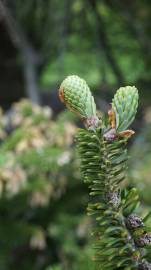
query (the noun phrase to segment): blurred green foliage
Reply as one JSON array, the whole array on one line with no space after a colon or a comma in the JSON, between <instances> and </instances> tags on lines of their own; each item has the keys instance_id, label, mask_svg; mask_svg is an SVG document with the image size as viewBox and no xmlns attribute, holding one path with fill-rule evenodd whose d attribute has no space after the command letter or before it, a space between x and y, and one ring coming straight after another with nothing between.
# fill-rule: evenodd
<instances>
[{"instance_id":1,"label":"blurred green foliage","mask_svg":"<svg viewBox=\"0 0 151 270\"><path fill-rule=\"evenodd\" d=\"M29 269L45 269L49 265L54 265L59 263L63 269L74 269L75 265L80 264L87 257L86 262L89 261L87 247L86 249L88 227L90 223L88 218L83 215L84 208L87 198L84 187L80 180L78 167L79 165L75 159L76 153L72 150L73 138L76 130L75 125L68 121L64 113L54 122L50 108L41 108L26 100L22 101L13 105L9 113L3 114L1 111L0 130L1 143L0 148L0 214L2 218L0 226L0 236L2 248L0 255L0 268L6 270L11 268L15 270L16 268Z\"/></svg>"},{"instance_id":2,"label":"blurred green foliage","mask_svg":"<svg viewBox=\"0 0 151 270\"><path fill-rule=\"evenodd\" d=\"M140 192L143 201L150 209L151 202L151 198L150 194L151 188L151 181L150 177L151 173L151 108L148 107L144 115L144 123L138 135L137 136L131 149L132 162L129 165L130 168L129 173L129 178L133 180L133 184L137 185L138 188Z\"/></svg>"},{"instance_id":3,"label":"blurred green foliage","mask_svg":"<svg viewBox=\"0 0 151 270\"><path fill-rule=\"evenodd\" d=\"M44 0L46 1L36 0L26 1L26 5L22 6L22 2L19 0L13 1L7 0L6 3L20 30L28 41L29 45L33 48L39 63L38 69L41 87L43 89L48 88L52 88L65 78L64 77L70 74L75 74L79 75L87 80L88 84L96 89L101 86L103 87L104 83L111 87L114 87L120 84L133 84L140 85L143 81L145 89L150 81L150 71L149 66L151 61L150 44L150 24L149 24L151 12L150 4L146 1L137 1L129 2L116 0L115 2L108 0L107 1L89 0L84 1L80 0L71 1L67 0L60 1L58 0Z\"/></svg>"}]
</instances>

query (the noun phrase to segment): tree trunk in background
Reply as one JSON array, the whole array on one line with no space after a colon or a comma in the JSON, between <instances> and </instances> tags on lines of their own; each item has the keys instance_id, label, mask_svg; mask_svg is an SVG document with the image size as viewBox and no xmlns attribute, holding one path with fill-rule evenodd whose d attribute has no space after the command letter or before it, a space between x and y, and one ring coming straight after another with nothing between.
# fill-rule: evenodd
<instances>
[{"instance_id":1,"label":"tree trunk in background","mask_svg":"<svg viewBox=\"0 0 151 270\"><path fill-rule=\"evenodd\" d=\"M26 95L31 101L35 103L40 104L40 96L38 87L37 70L38 66L38 62L37 60L38 58L35 52L27 39L23 30L17 23L10 12L10 11L6 5L0 0L0 17L5 26L6 27L11 40L15 47L18 49L22 59L23 71L25 82L25 91Z\"/></svg>"},{"instance_id":2,"label":"tree trunk in background","mask_svg":"<svg viewBox=\"0 0 151 270\"><path fill-rule=\"evenodd\" d=\"M34 54L31 48L27 47L29 48L23 48L25 49L21 52L22 56L23 64L23 69L25 84L25 88L27 97L33 102L39 104L41 103L38 84L37 67L36 61L34 59Z\"/></svg>"},{"instance_id":3,"label":"tree trunk in background","mask_svg":"<svg viewBox=\"0 0 151 270\"><path fill-rule=\"evenodd\" d=\"M105 30L104 22L102 17L99 12L98 14L97 5L97 0L88 0L89 4L90 4L93 11L95 15L96 21L96 23L100 45L106 58L106 59L110 65L112 69L114 74L117 79L119 85L122 84L124 84L125 80L123 75L117 62L112 51L112 49L109 43L108 37L107 36Z\"/></svg>"}]
</instances>

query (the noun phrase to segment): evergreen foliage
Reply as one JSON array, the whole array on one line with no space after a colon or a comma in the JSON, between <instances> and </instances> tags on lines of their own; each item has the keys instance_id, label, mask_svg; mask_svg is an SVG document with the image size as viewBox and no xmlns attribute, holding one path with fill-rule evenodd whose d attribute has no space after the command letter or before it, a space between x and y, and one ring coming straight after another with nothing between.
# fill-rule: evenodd
<instances>
[{"instance_id":1,"label":"evergreen foliage","mask_svg":"<svg viewBox=\"0 0 151 270\"><path fill-rule=\"evenodd\" d=\"M151 265L147 260L148 254L148 248L151 242L151 237L145 226L147 218L141 219L136 213L139 200L137 192L135 188L128 190L121 190L121 183L125 178L125 174L127 167L127 142L129 138L134 132L131 130L126 130L135 118L138 102L138 90L134 87L125 87L118 90L114 97L111 110L109 112L107 117L102 117L98 122L96 127L84 129L80 129L76 139L81 160L81 168L85 182L89 185L91 201L88 205L88 214L93 216L93 227L92 234L94 237L94 247L96 251L93 259L96 261L97 265L96 269L101 270L109 270L107 269L122 270L151 269ZM73 98L76 109L80 112L79 105L78 90L80 78L76 77L76 83L70 76L66 79L71 88L74 82L75 86L71 89L72 94L62 87L62 93L66 92L68 96L68 104L73 102L69 98ZM83 101L89 95L82 90L79 95L83 95Z\"/></svg>"}]
</instances>

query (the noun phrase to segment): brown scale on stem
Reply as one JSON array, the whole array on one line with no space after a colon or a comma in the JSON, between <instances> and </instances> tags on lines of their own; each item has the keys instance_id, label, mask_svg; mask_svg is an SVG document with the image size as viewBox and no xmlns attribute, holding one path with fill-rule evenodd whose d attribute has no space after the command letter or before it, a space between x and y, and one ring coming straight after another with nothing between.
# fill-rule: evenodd
<instances>
[{"instance_id":1,"label":"brown scale on stem","mask_svg":"<svg viewBox=\"0 0 151 270\"><path fill-rule=\"evenodd\" d=\"M59 97L61 101L61 102L65 103L64 93L64 89L61 87L59 89Z\"/></svg>"},{"instance_id":2,"label":"brown scale on stem","mask_svg":"<svg viewBox=\"0 0 151 270\"><path fill-rule=\"evenodd\" d=\"M114 140L118 137L125 138L129 139L135 132L132 130L126 130L119 132L117 132L116 127L116 115L112 107L108 112L109 122L111 126L111 128L108 132L104 134L104 138L109 141L113 141Z\"/></svg>"},{"instance_id":3,"label":"brown scale on stem","mask_svg":"<svg viewBox=\"0 0 151 270\"><path fill-rule=\"evenodd\" d=\"M111 125L112 129L114 129L116 125L116 118L115 113L112 107L111 109L109 109L108 113L110 125Z\"/></svg>"}]
</instances>

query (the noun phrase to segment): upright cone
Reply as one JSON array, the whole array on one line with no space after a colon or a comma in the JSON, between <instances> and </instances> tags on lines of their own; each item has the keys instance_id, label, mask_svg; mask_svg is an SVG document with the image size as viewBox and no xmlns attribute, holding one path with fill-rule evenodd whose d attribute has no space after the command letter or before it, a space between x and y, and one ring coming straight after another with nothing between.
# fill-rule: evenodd
<instances>
[{"instance_id":1,"label":"upright cone","mask_svg":"<svg viewBox=\"0 0 151 270\"><path fill-rule=\"evenodd\" d=\"M138 90L133 86L127 86L125 87L121 87L116 93L113 99L112 103L112 107L115 113L116 121L116 128L117 132L121 132L125 130L130 126L134 119L137 111L138 103L138 98L139 98L138 94Z\"/></svg>"},{"instance_id":2,"label":"upright cone","mask_svg":"<svg viewBox=\"0 0 151 270\"><path fill-rule=\"evenodd\" d=\"M83 119L85 123L87 128L92 129L96 127L98 123L98 118L96 114L96 105L94 101L94 99L89 88L87 84L84 80L79 77L75 75L71 75L66 78L61 84L59 91L59 96L61 101L64 102L69 109L70 110L74 112L78 115Z\"/></svg>"}]
</instances>

